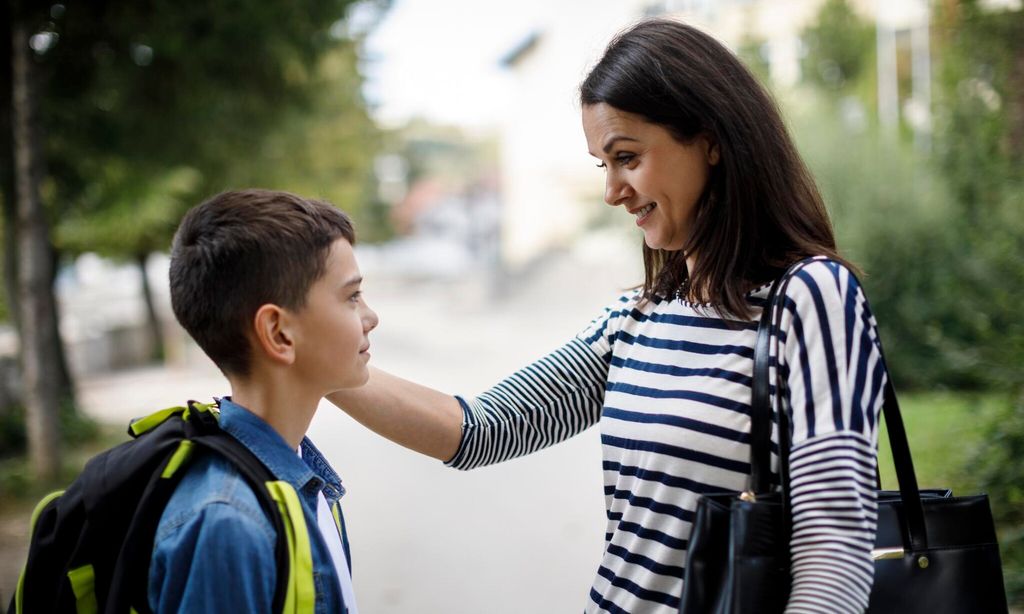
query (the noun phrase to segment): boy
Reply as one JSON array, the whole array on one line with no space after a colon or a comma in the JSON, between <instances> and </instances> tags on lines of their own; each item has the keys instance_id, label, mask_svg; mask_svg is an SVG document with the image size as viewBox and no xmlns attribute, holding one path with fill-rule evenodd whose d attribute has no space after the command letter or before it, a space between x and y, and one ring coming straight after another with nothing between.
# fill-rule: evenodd
<instances>
[{"instance_id":1,"label":"boy","mask_svg":"<svg viewBox=\"0 0 1024 614\"><path fill-rule=\"evenodd\" d=\"M280 480L288 482L298 494L310 544L316 612L356 612L351 580L348 550L336 501L345 493L338 477L305 434L321 398L332 391L360 386L368 380L368 334L379 321L360 296L361 277L353 253L354 231L347 216L331 205L281 192L250 190L219 194L191 210L182 221L173 242L170 269L171 304L179 322L223 372L231 385L231 397L220 400L220 426L244 445ZM270 612L275 588L277 535L248 484L231 464L215 454L206 454L190 466L163 513L155 537L148 591L148 601L154 612Z\"/></svg>"}]
</instances>

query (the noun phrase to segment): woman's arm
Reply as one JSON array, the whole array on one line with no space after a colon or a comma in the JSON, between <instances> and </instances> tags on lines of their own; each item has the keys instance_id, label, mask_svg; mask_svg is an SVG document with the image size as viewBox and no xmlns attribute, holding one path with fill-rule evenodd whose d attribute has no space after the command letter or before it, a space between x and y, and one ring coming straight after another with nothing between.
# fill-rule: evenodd
<instances>
[{"instance_id":1,"label":"woman's arm","mask_svg":"<svg viewBox=\"0 0 1024 614\"><path fill-rule=\"evenodd\" d=\"M464 399L465 421L462 441L456 454L447 464L457 469L466 470L501 462L529 454L568 439L595 424L600 417L609 365L586 341L575 338L557 350L513 374L477 397Z\"/></svg>"},{"instance_id":2,"label":"woman's arm","mask_svg":"<svg viewBox=\"0 0 1024 614\"><path fill-rule=\"evenodd\" d=\"M876 328L865 298L854 276L843 266L830 260L810 263L795 274L786 293L787 302L782 327L787 333L782 355L780 378L785 380L786 396L792 418L792 446L789 460L793 529L790 546L793 582L787 613L835 612L863 612L868 603L874 570L870 552L875 540L877 513L874 486L878 417L886 375L879 348Z\"/></svg>"},{"instance_id":3,"label":"woman's arm","mask_svg":"<svg viewBox=\"0 0 1024 614\"><path fill-rule=\"evenodd\" d=\"M369 382L360 388L336 392L326 397L365 426L395 443L444 461L451 466L463 470L496 463L527 454L565 440L596 423L600 416L617 319L630 312L638 296L635 290L621 296L575 338L548 355L518 371L475 398L454 397L371 367Z\"/></svg>"},{"instance_id":4,"label":"woman's arm","mask_svg":"<svg viewBox=\"0 0 1024 614\"><path fill-rule=\"evenodd\" d=\"M455 397L401 378L371 367L369 381L362 387L333 393L326 398L359 422L385 438L417 452L445 461L456 455L462 437L463 411L459 402Z\"/></svg>"},{"instance_id":5,"label":"woman's arm","mask_svg":"<svg viewBox=\"0 0 1024 614\"><path fill-rule=\"evenodd\" d=\"M573 339L564 346L513 374L479 396L463 400L374 369L367 384L360 388L333 393L327 398L365 426L396 443L446 462L453 467L466 470L500 462L531 453L569 438L596 423L600 415L608 366L589 344L579 339Z\"/></svg>"}]
</instances>

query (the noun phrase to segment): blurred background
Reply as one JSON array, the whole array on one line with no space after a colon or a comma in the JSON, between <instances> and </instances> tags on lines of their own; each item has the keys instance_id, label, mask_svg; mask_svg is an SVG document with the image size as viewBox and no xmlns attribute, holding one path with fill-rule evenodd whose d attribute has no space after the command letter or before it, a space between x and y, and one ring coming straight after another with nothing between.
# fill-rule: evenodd
<instances>
[{"instance_id":1,"label":"blurred background","mask_svg":"<svg viewBox=\"0 0 1024 614\"><path fill-rule=\"evenodd\" d=\"M602 203L603 175L586 152L575 91L613 33L646 16L670 15L704 28L737 52L774 93L831 210L841 249L866 272L863 281L882 330L922 486L950 486L960 493L988 491L999 526L1008 594L1019 607L1024 601L1024 248L1024 17L1020 0L589 0L497 2L466 0L294 0L106 3L15 0L0 7L0 168L3 286L0 296L0 599L9 599L25 556L30 511L40 496L69 482L91 455L124 439L127 420L161 408L228 392L224 379L174 322L167 293L167 249L177 223L190 206L223 189L259 186L328 199L356 218L366 298L383 320L371 337L376 365L449 392L472 394L566 341L624 289L642 281L639 235L628 217ZM464 474L383 441L325 403L310 432L344 478L357 595L362 612L562 612L581 608L600 555L605 526L597 429L525 459ZM895 485L887 457L882 479Z\"/></svg>"}]
</instances>

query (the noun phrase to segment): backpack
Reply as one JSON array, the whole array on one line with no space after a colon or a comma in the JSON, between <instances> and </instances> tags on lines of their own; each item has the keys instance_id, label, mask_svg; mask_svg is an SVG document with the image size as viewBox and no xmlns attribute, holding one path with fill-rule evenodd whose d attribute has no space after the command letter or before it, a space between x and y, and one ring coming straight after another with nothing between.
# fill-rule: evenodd
<instances>
[{"instance_id":1,"label":"backpack","mask_svg":"<svg viewBox=\"0 0 1024 614\"><path fill-rule=\"evenodd\" d=\"M95 456L66 490L53 493L42 499L32 514L28 557L7 614L37 613L120 614L150 614L147 592L154 537L160 517L190 461L204 453L220 454L234 465L249 484L276 533L275 557L277 573L272 612L311 611L315 593L312 574L296 574L296 570L312 570L305 519L296 493L289 483L280 481L243 445L219 428L217 407L190 401L187 407L172 407L131 422L127 430L132 439Z\"/></svg>"}]
</instances>

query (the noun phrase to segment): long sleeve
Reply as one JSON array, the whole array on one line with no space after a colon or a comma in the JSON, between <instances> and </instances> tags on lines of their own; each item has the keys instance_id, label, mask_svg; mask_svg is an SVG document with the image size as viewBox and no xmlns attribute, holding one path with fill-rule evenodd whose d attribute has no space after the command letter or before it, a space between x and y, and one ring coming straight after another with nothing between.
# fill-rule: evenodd
<instances>
[{"instance_id":1,"label":"long sleeve","mask_svg":"<svg viewBox=\"0 0 1024 614\"><path fill-rule=\"evenodd\" d=\"M562 347L512 375L479 396L467 399L459 398L464 410L463 436L458 452L446 465L465 470L500 462L528 454L565 440L595 424L600 416L608 367L606 362L581 340L574 338Z\"/></svg>"},{"instance_id":2,"label":"long sleeve","mask_svg":"<svg viewBox=\"0 0 1024 614\"><path fill-rule=\"evenodd\" d=\"M781 321L779 375L792 418L792 443L790 465L793 529L791 544L793 584L787 612L863 612L867 606L873 579L873 564L870 553L874 543L877 520L877 506L874 493L878 417L882 404L886 374L879 347L877 329L863 292L852 273L837 262L822 260L807 264L796 272L787 290L784 315Z\"/></svg>"}]
</instances>

